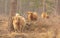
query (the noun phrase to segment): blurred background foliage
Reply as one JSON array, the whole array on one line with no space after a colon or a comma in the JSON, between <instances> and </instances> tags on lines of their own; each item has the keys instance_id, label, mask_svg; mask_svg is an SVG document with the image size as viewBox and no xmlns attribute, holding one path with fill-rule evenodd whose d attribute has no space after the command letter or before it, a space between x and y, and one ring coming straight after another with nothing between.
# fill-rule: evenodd
<instances>
[{"instance_id":1,"label":"blurred background foliage","mask_svg":"<svg viewBox=\"0 0 60 38\"><path fill-rule=\"evenodd\" d=\"M54 11L56 8L56 1L58 0L45 0L45 6L43 7L43 4L44 0L17 0L17 12L22 14L22 15L26 13L27 11L31 11L36 12L40 14L43 12L43 8L47 11L44 12L47 12L49 14L53 12L54 12ZM9 15L8 11L9 13L10 11L10 1L12 0L0 0L0 6L1 10L0 8L0 14L4 14L2 13Z\"/></svg>"},{"instance_id":2,"label":"blurred background foliage","mask_svg":"<svg viewBox=\"0 0 60 38\"><path fill-rule=\"evenodd\" d=\"M43 11L43 7L45 9L45 13L51 14L52 13L57 10L55 10L56 8L56 1L58 0L44 0L46 1L42 0L20 0L21 6L20 5L21 9L20 7L21 10L18 10L23 13L25 10L25 12L28 11L35 11L39 13L42 13ZM45 5L43 4L45 1Z\"/></svg>"},{"instance_id":3,"label":"blurred background foliage","mask_svg":"<svg viewBox=\"0 0 60 38\"><path fill-rule=\"evenodd\" d=\"M45 13L46 13L50 14L55 12L56 10L56 8L57 4L56 6L57 0L45 0L45 6L43 7L43 4L44 0L17 0L17 12L24 16L24 14L25 16L28 11L36 12L40 15L43 11L43 8L45 9ZM0 0L0 6L1 10L0 8L0 14L4 14L5 16L5 14L9 15L8 11L9 13L10 11L10 1L12 0Z\"/></svg>"}]
</instances>

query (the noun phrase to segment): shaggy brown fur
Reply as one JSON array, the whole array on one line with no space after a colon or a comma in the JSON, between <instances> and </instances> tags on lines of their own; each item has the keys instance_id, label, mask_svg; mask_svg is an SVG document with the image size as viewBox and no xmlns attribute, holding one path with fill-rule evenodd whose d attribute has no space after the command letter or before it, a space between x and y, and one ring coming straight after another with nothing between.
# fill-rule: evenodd
<instances>
[{"instance_id":1,"label":"shaggy brown fur","mask_svg":"<svg viewBox=\"0 0 60 38\"><path fill-rule=\"evenodd\" d=\"M46 13L42 13L41 16L43 18L49 18L48 14Z\"/></svg>"},{"instance_id":2,"label":"shaggy brown fur","mask_svg":"<svg viewBox=\"0 0 60 38\"><path fill-rule=\"evenodd\" d=\"M21 32L26 23L25 18L21 16L14 16L13 19L13 23L14 29L15 31L19 31L20 30Z\"/></svg>"},{"instance_id":3,"label":"shaggy brown fur","mask_svg":"<svg viewBox=\"0 0 60 38\"><path fill-rule=\"evenodd\" d=\"M28 12L28 20L31 21L36 21L38 18L38 16L36 12L31 13L33 12Z\"/></svg>"}]
</instances>

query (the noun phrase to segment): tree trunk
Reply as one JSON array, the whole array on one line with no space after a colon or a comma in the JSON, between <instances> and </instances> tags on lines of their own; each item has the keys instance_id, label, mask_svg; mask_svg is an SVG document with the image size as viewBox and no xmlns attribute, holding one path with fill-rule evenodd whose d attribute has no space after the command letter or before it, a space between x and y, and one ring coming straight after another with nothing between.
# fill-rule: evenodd
<instances>
[{"instance_id":1,"label":"tree trunk","mask_svg":"<svg viewBox=\"0 0 60 38\"><path fill-rule=\"evenodd\" d=\"M45 14L46 10L46 0L43 0L43 11Z\"/></svg>"},{"instance_id":2,"label":"tree trunk","mask_svg":"<svg viewBox=\"0 0 60 38\"><path fill-rule=\"evenodd\" d=\"M60 15L60 0L58 0L58 8L57 6L58 15Z\"/></svg>"},{"instance_id":3,"label":"tree trunk","mask_svg":"<svg viewBox=\"0 0 60 38\"><path fill-rule=\"evenodd\" d=\"M9 17L9 21L8 26L10 27L8 27L10 32L14 31L14 30L12 22L12 18L15 14L17 9L17 0L11 0L10 3L10 10Z\"/></svg>"}]
</instances>

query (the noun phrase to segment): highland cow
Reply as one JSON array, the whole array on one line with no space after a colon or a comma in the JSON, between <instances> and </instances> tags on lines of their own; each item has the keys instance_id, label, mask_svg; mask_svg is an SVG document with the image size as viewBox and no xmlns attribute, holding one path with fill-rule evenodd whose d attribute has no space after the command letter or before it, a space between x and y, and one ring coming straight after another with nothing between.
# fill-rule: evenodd
<instances>
[{"instance_id":1,"label":"highland cow","mask_svg":"<svg viewBox=\"0 0 60 38\"><path fill-rule=\"evenodd\" d=\"M41 16L43 18L49 18L48 14L46 13L42 13Z\"/></svg>"},{"instance_id":2,"label":"highland cow","mask_svg":"<svg viewBox=\"0 0 60 38\"><path fill-rule=\"evenodd\" d=\"M13 24L14 30L18 32L20 29L20 33L22 31L25 26L26 22L24 17L23 17L18 14L15 14L17 15L13 17Z\"/></svg>"},{"instance_id":3,"label":"highland cow","mask_svg":"<svg viewBox=\"0 0 60 38\"><path fill-rule=\"evenodd\" d=\"M38 18L38 16L36 12L28 12L28 20L31 21L36 21Z\"/></svg>"}]
</instances>

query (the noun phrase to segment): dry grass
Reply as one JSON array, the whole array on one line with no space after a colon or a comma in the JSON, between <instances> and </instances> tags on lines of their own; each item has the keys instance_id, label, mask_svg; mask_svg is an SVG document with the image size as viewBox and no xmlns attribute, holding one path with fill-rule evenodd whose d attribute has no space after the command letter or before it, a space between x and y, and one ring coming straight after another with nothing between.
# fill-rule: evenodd
<instances>
[{"instance_id":1,"label":"dry grass","mask_svg":"<svg viewBox=\"0 0 60 38\"><path fill-rule=\"evenodd\" d=\"M40 21L37 21L32 23L32 22L27 22L26 26L24 28L23 30L22 33L12 32L12 33L9 33L8 28L7 27L9 26L7 24L9 23L7 22L6 18L4 17L3 21L5 19L5 21L1 22L2 20L0 21L0 38L60 38L60 31L59 30L58 31L54 29L59 29L59 28L56 28L56 25L58 25L57 27L59 27L59 24L58 24L60 21L58 21L59 19L58 19L59 17L56 18L55 16L53 20L52 17L50 19L40 19ZM55 25L54 27L53 25ZM2 16L1 19L2 19ZM10 29L11 29L11 28Z\"/></svg>"}]
</instances>

